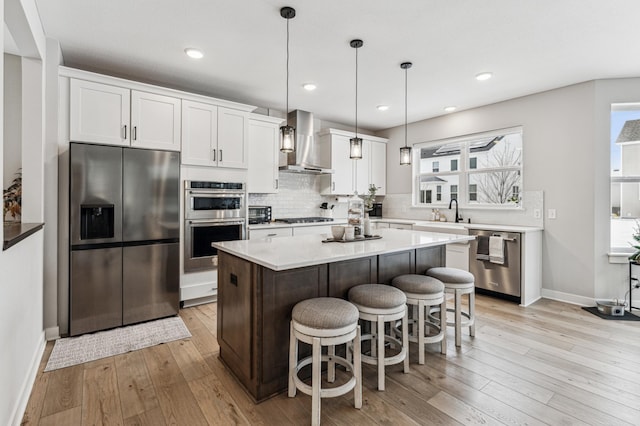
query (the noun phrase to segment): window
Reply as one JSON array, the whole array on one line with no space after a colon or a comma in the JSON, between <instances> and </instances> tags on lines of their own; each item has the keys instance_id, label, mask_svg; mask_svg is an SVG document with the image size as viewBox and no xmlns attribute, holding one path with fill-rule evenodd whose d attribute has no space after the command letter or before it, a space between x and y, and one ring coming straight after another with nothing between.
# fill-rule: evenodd
<instances>
[{"instance_id":1,"label":"window","mask_svg":"<svg viewBox=\"0 0 640 426\"><path fill-rule=\"evenodd\" d=\"M469 201L477 201L477 185L475 184L470 184L469 187Z\"/></svg>"},{"instance_id":2,"label":"window","mask_svg":"<svg viewBox=\"0 0 640 426\"><path fill-rule=\"evenodd\" d=\"M414 194L415 205L428 207L429 204L446 205L453 199L459 201L461 206L520 208L522 181L522 128L517 128L507 129L445 140L426 142L414 145L419 158L413 165L414 181ZM440 164L451 165L449 170L439 168ZM430 198L435 192L435 199Z\"/></svg>"},{"instance_id":3,"label":"window","mask_svg":"<svg viewBox=\"0 0 640 426\"><path fill-rule=\"evenodd\" d=\"M610 151L610 193L610 245L612 253L630 253L634 251L631 245L633 241L632 236L637 228L640 221L640 163L638 159L640 155L640 103L632 104L615 104L611 105Z\"/></svg>"}]
</instances>

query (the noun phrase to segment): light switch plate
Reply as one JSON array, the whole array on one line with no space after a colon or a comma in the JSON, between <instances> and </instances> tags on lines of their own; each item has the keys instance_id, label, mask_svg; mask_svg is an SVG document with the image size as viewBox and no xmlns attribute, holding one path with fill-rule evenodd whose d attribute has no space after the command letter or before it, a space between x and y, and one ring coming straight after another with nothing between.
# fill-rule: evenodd
<instances>
[{"instance_id":1,"label":"light switch plate","mask_svg":"<svg viewBox=\"0 0 640 426\"><path fill-rule=\"evenodd\" d=\"M548 209L548 218L551 219L556 219L556 209Z\"/></svg>"},{"instance_id":2,"label":"light switch plate","mask_svg":"<svg viewBox=\"0 0 640 426\"><path fill-rule=\"evenodd\" d=\"M541 217L541 210L539 209L534 209L533 211L533 215L535 219L540 219Z\"/></svg>"}]
</instances>

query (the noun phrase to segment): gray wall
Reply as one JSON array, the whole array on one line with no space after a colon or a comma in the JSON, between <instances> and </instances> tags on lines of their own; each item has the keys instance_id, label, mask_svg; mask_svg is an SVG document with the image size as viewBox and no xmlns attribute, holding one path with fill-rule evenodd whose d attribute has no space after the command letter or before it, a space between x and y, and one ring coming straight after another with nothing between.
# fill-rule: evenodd
<instances>
[{"instance_id":1,"label":"gray wall","mask_svg":"<svg viewBox=\"0 0 640 426\"><path fill-rule=\"evenodd\" d=\"M410 124L408 131L409 144L519 125L523 126L524 148L524 191L544 191L544 209L557 209L557 220L544 219L544 227L542 268L543 274L543 288L547 294L568 300L575 296L587 298L623 298L626 290L626 265L610 264L607 254L609 247L609 138L610 102L640 102L640 79L618 79L587 82ZM399 166L397 159L399 147L403 144L403 127L397 127L377 133L390 139L387 154L387 190L389 194L411 192L411 168Z\"/></svg>"},{"instance_id":2,"label":"gray wall","mask_svg":"<svg viewBox=\"0 0 640 426\"><path fill-rule=\"evenodd\" d=\"M22 76L21 59L18 55L4 54L4 110L3 151L4 155L3 162L4 166L3 175L3 189L8 187L16 176L18 169L22 167L22 154L21 150L22 146L22 135L21 131L22 123Z\"/></svg>"}]
</instances>

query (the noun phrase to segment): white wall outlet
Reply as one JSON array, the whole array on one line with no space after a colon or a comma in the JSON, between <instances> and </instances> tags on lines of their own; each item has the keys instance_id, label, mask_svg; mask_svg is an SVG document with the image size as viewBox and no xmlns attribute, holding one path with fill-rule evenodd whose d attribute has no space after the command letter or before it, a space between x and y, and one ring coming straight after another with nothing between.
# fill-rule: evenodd
<instances>
[{"instance_id":1,"label":"white wall outlet","mask_svg":"<svg viewBox=\"0 0 640 426\"><path fill-rule=\"evenodd\" d=\"M541 209L534 209L533 211L533 215L535 219L540 219L541 217Z\"/></svg>"},{"instance_id":2,"label":"white wall outlet","mask_svg":"<svg viewBox=\"0 0 640 426\"><path fill-rule=\"evenodd\" d=\"M556 219L556 209L548 209L548 212L547 217L550 219Z\"/></svg>"}]
</instances>

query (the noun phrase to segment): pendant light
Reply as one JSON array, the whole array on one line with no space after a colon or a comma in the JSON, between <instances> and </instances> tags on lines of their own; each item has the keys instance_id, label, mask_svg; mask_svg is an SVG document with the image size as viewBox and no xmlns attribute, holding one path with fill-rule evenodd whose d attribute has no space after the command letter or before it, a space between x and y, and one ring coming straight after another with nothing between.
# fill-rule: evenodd
<instances>
[{"instance_id":1,"label":"pendant light","mask_svg":"<svg viewBox=\"0 0 640 426\"><path fill-rule=\"evenodd\" d=\"M288 7L282 7L280 10L280 15L287 20L287 33L286 56L286 107L285 116L288 117L289 109L288 105L289 95L289 20L295 17L295 9ZM296 139L295 132L295 128L287 124L280 127L280 151L284 153L290 153L295 151L295 143Z\"/></svg>"},{"instance_id":2,"label":"pendant light","mask_svg":"<svg viewBox=\"0 0 640 426\"><path fill-rule=\"evenodd\" d=\"M405 70L405 123L404 125L405 129L404 142L404 147L400 147L400 165L411 165L412 155L412 148L407 145L407 70L412 67L412 62L404 62L399 66Z\"/></svg>"},{"instance_id":3,"label":"pendant light","mask_svg":"<svg viewBox=\"0 0 640 426\"><path fill-rule=\"evenodd\" d=\"M355 71L356 69L355 88L356 99L355 106L355 137L350 139L350 159L362 159L362 139L358 137L358 124L357 120L358 116L358 49L363 46L363 41L359 39L355 39L350 42L350 46L355 49L356 53L356 64Z\"/></svg>"}]
</instances>

